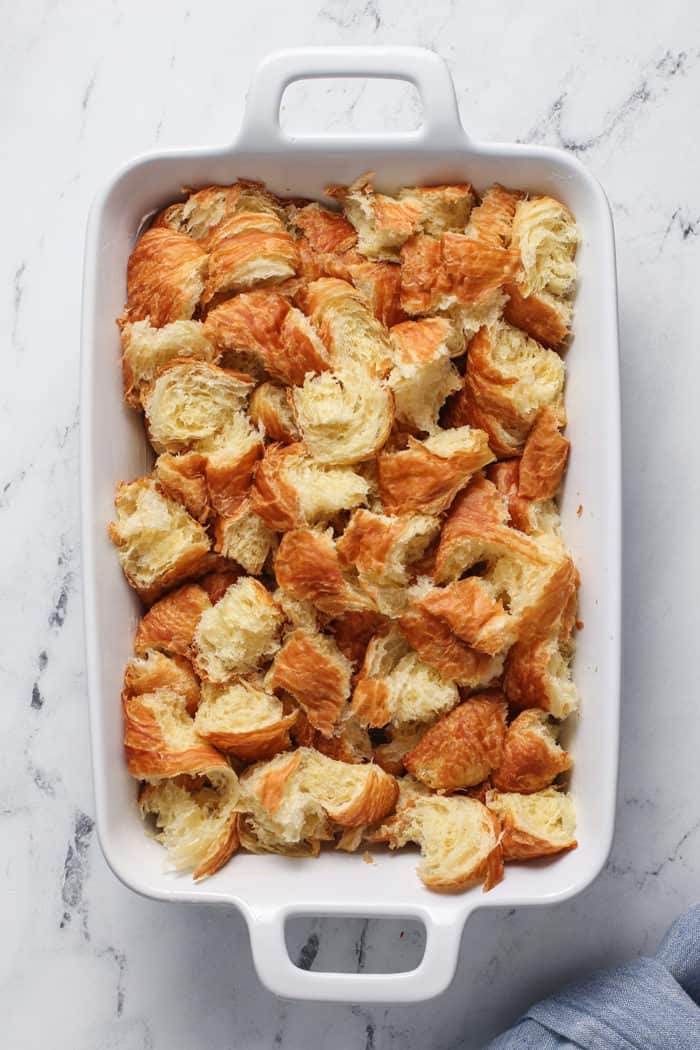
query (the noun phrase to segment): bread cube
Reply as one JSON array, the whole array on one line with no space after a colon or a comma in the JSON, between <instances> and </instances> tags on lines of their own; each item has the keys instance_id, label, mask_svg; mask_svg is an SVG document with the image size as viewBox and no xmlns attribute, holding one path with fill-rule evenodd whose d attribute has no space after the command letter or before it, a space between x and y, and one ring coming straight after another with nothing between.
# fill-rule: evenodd
<instances>
[{"instance_id":1,"label":"bread cube","mask_svg":"<svg viewBox=\"0 0 700 1050\"><path fill-rule=\"evenodd\" d=\"M496 791L488 791L486 797L486 805L498 818L503 829L502 840L503 855L506 861L531 859L570 850L576 848L575 829L576 820L573 799L551 787L533 794L503 793Z\"/></svg>"},{"instance_id":2,"label":"bread cube","mask_svg":"<svg viewBox=\"0 0 700 1050\"><path fill-rule=\"evenodd\" d=\"M453 708L459 702L459 693L453 681L446 680L421 660L415 651L411 650L404 636L395 624L390 624L375 635L368 645L362 668L354 689L352 700L352 709L363 724L373 727L382 727L390 724L397 727L410 723L426 722Z\"/></svg>"},{"instance_id":3,"label":"bread cube","mask_svg":"<svg viewBox=\"0 0 700 1050\"><path fill-rule=\"evenodd\" d=\"M433 890L450 891L463 890L470 886L482 884L485 892L494 887L503 877L503 856L499 839L500 827L497 819L480 801L462 796L426 795L406 787L404 778L396 814L371 837L373 841L386 842L392 848L400 848L410 841L420 845L422 860L417 870L424 884Z\"/></svg>"},{"instance_id":4,"label":"bread cube","mask_svg":"<svg viewBox=\"0 0 700 1050\"><path fill-rule=\"evenodd\" d=\"M195 669L202 679L218 684L225 683L236 676L251 673L272 657L280 646L279 634L285 617L265 587L252 577L240 577L226 592L218 603L203 613L195 632L193 647Z\"/></svg>"},{"instance_id":5,"label":"bread cube","mask_svg":"<svg viewBox=\"0 0 700 1050\"><path fill-rule=\"evenodd\" d=\"M167 589L204 570L210 547L209 537L201 525L190 516L179 503L164 495L152 478L142 478L132 482L119 484L115 498L116 520L109 525L109 536L116 547L119 560L128 581L146 603L152 602Z\"/></svg>"},{"instance_id":6,"label":"bread cube","mask_svg":"<svg viewBox=\"0 0 700 1050\"><path fill-rule=\"evenodd\" d=\"M125 401L133 407L140 407L142 391L152 383L160 369L174 359L183 358L200 360L215 363L219 356L219 351L207 336L201 321L177 320L158 328L151 325L148 319L138 321L124 323L121 328L122 362Z\"/></svg>"},{"instance_id":7,"label":"bread cube","mask_svg":"<svg viewBox=\"0 0 700 1050\"><path fill-rule=\"evenodd\" d=\"M250 575L259 575L274 547L275 535L254 511L248 498L244 498L232 513L217 519L215 527L215 550L223 556L236 562Z\"/></svg>"},{"instance_id":8,"label":"bread cube","mask_svg":"<svg viewBox=\"0 0 700 1050\"><path fill-rule=\"evenodd\" d=\"M213 746L246 762L252 762L273 757L279 752L291 748L290 732L297 720L298 712L285 713L282 702L260 683L253 680L240 679L224 685L203 684L201 702L195 716L194 727L199 736Z\"/></svg>"},{"instance_id":9,"label":"bread cube","mask_svg":"<svg viewBox=\"0 0 700 1050\"><path fill-rule=\"evenodd\" d=\"M303 526L324 523L335 517L341 510L350 510L366 501L369 490L368 481L348 466L335 466L318 463L308 453L304 444L298 443L284 447L269 446L257 469L251 495L251 506L270 529L284 531Z\"/></svg>"},{"instance_id":10,"label":"bread cube","mask_svg":"<svg viewBox=\"0 0 700 1050\"><path fill-rule=\"evenodd\" d=\"M195 631L203 612L212 605L205 589L198 584L186 584L170 593L153 604L140 622L135 637L134 648L137 655L144 655L152 648L166 653L189 657Z\"/></svg>"},{"instance_id":11,"label":"bread cube","mask_svg":"<svg viewBox=\"0 0 700 1050\"><path fill-rule=\"evenodd\" d=\"M541 410L548 406L562 425L565 421L563 398L565 367L560 356L537 342L512 325L500 321L488 327L481 327L471 342L462 390L450 403L445 419L447 426L460 426L468 424L487 432L490 447L499 459L522 453L529 432Z\"/></svg>"},{"instance_id":12,"label":"bread cube","mask_svg":"<svg viewBox=\"0 0 700 1050\"><path fill-rule=\"evenodd\" d=\"M494 788L502 792L533 793L549 787L559 774L570 769L572 764L569 754L561 748L557 742L556 727L544 711L533 709L524 711L516 717L509 727L506 735L501 762L491 778Z\"/></svg>"},{"instance_id":13,"label":"bread cube","mask_svg":"<svg viewBox=\"0 0 700 1050\"><path fill-rule=\"evenodd\" d=\"M420 442L409 436L407 449L381 452L378 457L378 476L380 497L387 514L401 514L413 511L436 515L447 509L457 494L469 481L472 476L494 458L483 431L464 426L456 429L440 431Z\"/></svg>"},{"instance_id":14,"label":"bread cube","mask_svg":"<svg viewBox=\"0 0 700 1050\"><path fill-rule=\"evenodd\" d=\"M192 319L203 293L208 260L207 252L188 236L167 228L151 228L141 237L129 258L127 269L127 303L121 321L125 323L149 320L152 327L161 328L176 321Z\"/></svg>"},{"instance_id":15,"label":"bread cube","mask_svg":"<svg viewBox=\"0 0 700 1050\"><path fill-rule=\"evenodd\" d=\"M238 797L238 785L232 769L227 773L212 770L203 785L200 777L171 779L143 786L139 796L139 807L143 818L154 817L157 830L156 838L166 849L175 870L193 869L193 879L198 880L212 875L226 863L239 846L237 803Z\"/></svg>"},{"instance_id":16,"label":"bread cube","mask_svg":"<svg viewBox=\"0 0 700 1050\"><path fill-rule=\"evenodd\" d=\"M345 703L350 695L351 664L338 648L333 638L301 627L291 633L276 656L266 680L272 689L291 695L303 710L310 725L324 737L331 737L345 707Z\"/></svg>"},{"instance_id":17,"label":"bread cube","mask_svg":"<svg viewBox=\"0 0 700 1050\"><path fill-rule=\"evenodd\" d=\"M359 588L349 572L344 570L338 554L331 530L296 529L283 536L275 558L275 571L278 583L293 599L311 601L320 611L332 617L355 611L375 611L373 600Z\"/></svg>"},{"instance_id":18,"label":"bread cube","mask_svg":"<svg viewBox=\"0 0 700 1050\"><path fill-rule=\"evenodd\" d=\"M414 748L403 757L403 765L414 777L434 790L452 790L471 787L480 783L502 765L506 725L507 705L501 692L475 694L439 719L428 728Z\"/></svg>"}]
</instances>

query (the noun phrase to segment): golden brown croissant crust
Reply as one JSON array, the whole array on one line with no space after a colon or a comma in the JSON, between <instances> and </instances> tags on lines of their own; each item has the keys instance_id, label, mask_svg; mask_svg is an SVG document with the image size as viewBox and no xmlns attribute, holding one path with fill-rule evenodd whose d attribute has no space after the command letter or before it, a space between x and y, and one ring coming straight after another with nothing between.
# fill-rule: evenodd
<instances>
[{"instance_id":1,"label":"golden brown croissant crust","mask_svg":"<svg viewBox=\"0 0 700 1050\"><path fill-rule=\"evenodd\" d=\"M145 605L122 686L127 769L140 783L138 807L175 867L206 878L239 851L309 858L327 844L351 853L367 843L420 847L419 877L431 891L452 892L498 883L505 863L575 848L575 809L565 787L573 759L557 742L559 725L579 704L572 671L579 577L560 532L558 501L568 458L562 348L571 337L578 233L572 214L559 201L494 184L478 195L469 183L396 188L366 173L349 185L327 187L329 201L285 200L251 179L189 191L159 213L135 246L127 265L127 300L119 322L125 402L142 416L155 459L151 474L119 485L109 532L127 580Z\"/></svg>"}]
</instances>

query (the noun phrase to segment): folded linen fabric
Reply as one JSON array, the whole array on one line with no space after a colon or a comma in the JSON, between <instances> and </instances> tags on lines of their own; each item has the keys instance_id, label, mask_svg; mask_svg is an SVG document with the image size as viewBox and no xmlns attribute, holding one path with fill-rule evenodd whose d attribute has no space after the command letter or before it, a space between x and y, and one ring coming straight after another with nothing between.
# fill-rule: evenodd
<instances>
[{"instance_id":1,"label":"folded linen fabric","mask_svg":"<svg viewBox=\"0 0 700 1050\"><path fill-rule=\"evenodd\" d=\"M484 1050L642 1050L700 1050L700 907L699 903L681 916L668 931L654 958L642 958L606 971L601 971L568 985L551 997L532 1006L513 1028L493 1040Z\"/></svg>"}]
</instances>

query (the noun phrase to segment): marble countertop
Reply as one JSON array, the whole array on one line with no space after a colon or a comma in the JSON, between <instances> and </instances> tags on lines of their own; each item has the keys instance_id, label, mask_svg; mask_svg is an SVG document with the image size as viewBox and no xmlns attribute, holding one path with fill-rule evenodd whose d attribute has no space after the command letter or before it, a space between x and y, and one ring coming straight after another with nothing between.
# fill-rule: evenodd
<instances>
[{"instance_id":1,"label":"marble countertop","mask_svg":"<svg viewBox=\"0 0 700 1050\"><path fill-rule=\"evenodd\" d=\"M98 0L88 8L76 0L31 0L8 8L0 46L4 87L3 139L12 159L3 169L3 332L0 621L3 759L0 769L0 1002L4 1045L19 1050L92 1050L223 1050L227 1048L473 1048L510 1023L526 1005L571 976L653 949L669 921L696 898L700 865L700 723L694 661L700 558L695 540L700 504L697 439L700 224L700 140L691 130L700 94L700 16L683 0L667 0L663 5L591 3L460 5L455 1L334 0L240 5L217 2ZM166 905L138 898L116 881L101 856L93 821L82 630L78 512L78 393L81 268L86 210L98 186L125 160L146 149L225 142L239 125L249 74L262 55L279 46L364 42L419 43L441 52L453 71L465 126L476 138L545 142L573 150L603 182L613 206L618 239L624 404L624 668L621 773L616 843L604 874L579 898L552 908L478 911L467 924L456 981L442 998L416 1006L375 1008L283 1003L264 990L254 974L244 922L235 912ZM307 966L373 969L416 955L416 931L385 930L374 922L303 921L293 932L293 951ZM415 119L412 97L403 86L377 97L359 84L296 88L285 110L294 126L375 128Z\"/></svg>"}]
</instances>

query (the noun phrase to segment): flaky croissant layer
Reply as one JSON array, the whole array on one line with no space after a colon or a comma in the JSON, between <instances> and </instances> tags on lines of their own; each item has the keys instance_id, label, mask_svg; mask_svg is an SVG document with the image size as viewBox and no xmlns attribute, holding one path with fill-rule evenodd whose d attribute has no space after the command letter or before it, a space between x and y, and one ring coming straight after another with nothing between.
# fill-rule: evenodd
<instances>
[{"instance_id":1,"label":"flaky croissant layer","mask_svg":"<svg viewBox=\"0 0 700 1050\"><path fill-rule=\"evenodd\" d=\"M468 184L376 189L369 173L349 185L328 187L331 203L281 199L253 180L198 189L161 211L130 254L127 270L127 302L120 320L125 402L141 415L157 459L151 474L119 485L109 531L126 578L145 605L123 680L124 744L129 771L140 783L139 808L175 869L209 877L238 852L314 857L326 842L348 852L371 843L421 848L420 878L430 890L454 892L501 881L504 863L574 849L575 812L563 782L573 758L558 742L559 725L579 704L571 672L579 576L560 533L557 500L568 457L562 348L570 339L579 234L573 217L561 202L494 184L480 195Z\"/></svg>"}]
</instances>

